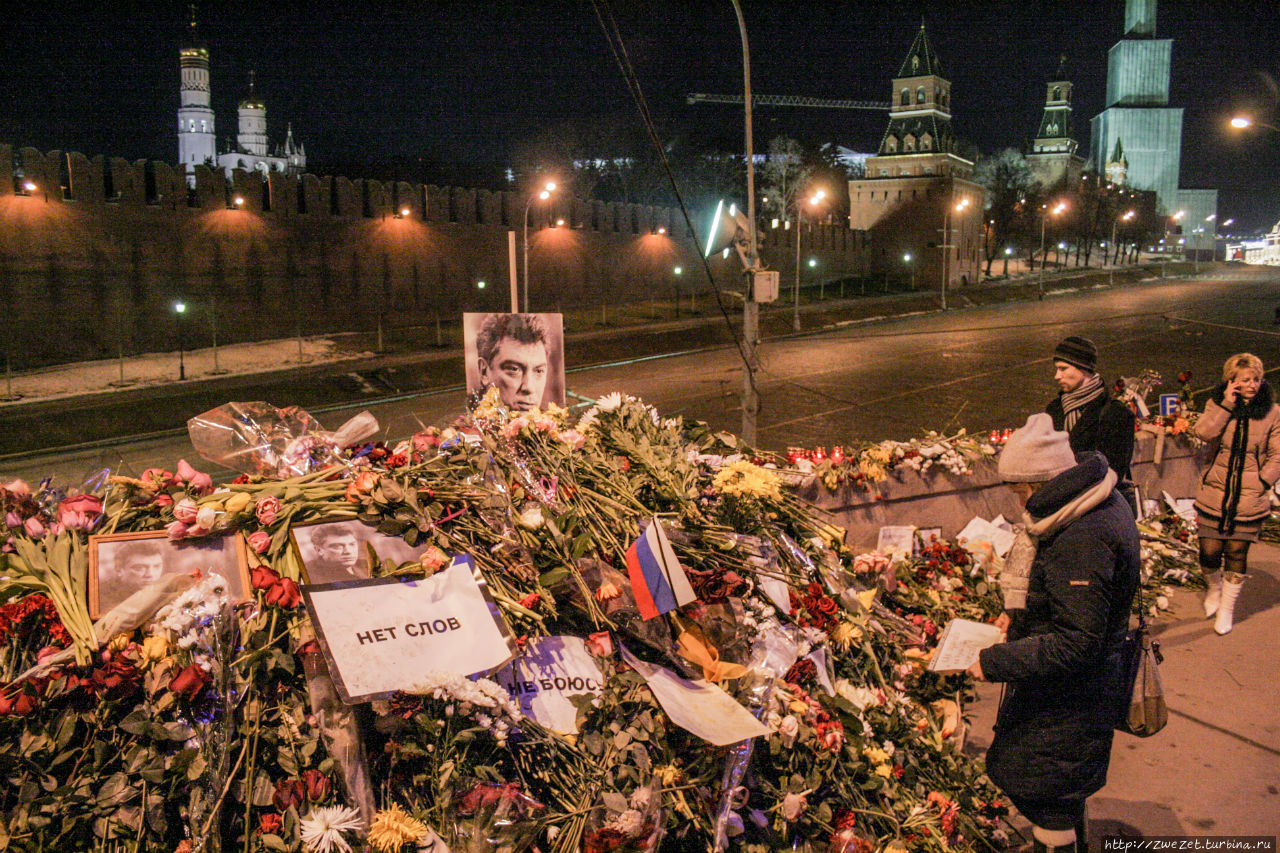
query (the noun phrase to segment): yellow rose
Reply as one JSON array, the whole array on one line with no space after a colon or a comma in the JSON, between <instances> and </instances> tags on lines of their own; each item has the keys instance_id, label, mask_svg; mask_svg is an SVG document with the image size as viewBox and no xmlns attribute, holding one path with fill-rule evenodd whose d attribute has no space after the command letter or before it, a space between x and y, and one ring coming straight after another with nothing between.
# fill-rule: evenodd
<instances>
[{"instance_id":1,"label":"yellow rose","mask_svg":"<svg viewBox=\"0 0 1280 853\"><path fill-rule=\"evenodd\" d=\"M887 764L878 764L875 769L876 774L884 778L889 778L892 774L892 767Z\"/></svg>"},{"instance_id":2,"label":"yellow rose","mask_svg":"<svg viewBox=\"0 0 1280 853\"><path fill-rule=\"evenodd\" d=\"M151 662L158 661L164 658L168 652L169 644L168 640L165 636L159 635L153 635L146 638L142 645L141 651L143 660Z\"/></svg>"},{"instance_id":3,"label":"yellow rose","mask_svg":"<svg viewBox=\"0 0 1280 853\"><path fill-rule=\"evenodd\" d=\"M108 643L108 649L113 652L118 652L124 650L129 644L130 638L127 633L121 633L112 637Z\"/></svg>"},{"instance_id":4,"label":"yellow rose","mask_svg":"<svg viewBox=\"0 0 1280 853\"><path fill-rule=\"evenodd\" d=\"M247 492L236 492L226 499L224 504L225 508L228 513L238 513L244 511L251 501L251 495Z\"/></svg>"}]
</instances>

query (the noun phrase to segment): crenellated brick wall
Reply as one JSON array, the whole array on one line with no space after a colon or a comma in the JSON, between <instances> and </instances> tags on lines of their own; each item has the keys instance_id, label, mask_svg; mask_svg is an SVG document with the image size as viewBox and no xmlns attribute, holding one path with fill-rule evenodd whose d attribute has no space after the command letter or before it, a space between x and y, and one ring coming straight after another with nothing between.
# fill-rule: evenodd
<instances>
[{"instance_id":1,"label":"crenellated brick wall","mask_svg":"<svg viewBox=\"0 0 1280 853\"><path fill-rule=\"evenodd\" d=\"M221 171L198 167L193 191L179 172L167 163L0 146L0 311L4 324L4 354L15 371L67 361L177 348L174 300L187 302L185 345L206 347L216 331L219 343L284 336L373 329L379 318L392 327L451 320L463 311L502 310L508 305L508 230L522 230L525 199L516 193L335 177L263 175L236 170L229 182ZM530 209L530 304L533 311L632 302L708 290L697 247L678 210L559 197ZM804 238L804 252L818 256L827 279L857 274L862 247L844 224L817 227ZM763 257L777 269L790 270L789 234L780 234L776 249L764 234ZM737 258L710 261L720 286L740 290ZM27 195L11 176L18 170L38 188Z\"/></svg>"}]
</instances>

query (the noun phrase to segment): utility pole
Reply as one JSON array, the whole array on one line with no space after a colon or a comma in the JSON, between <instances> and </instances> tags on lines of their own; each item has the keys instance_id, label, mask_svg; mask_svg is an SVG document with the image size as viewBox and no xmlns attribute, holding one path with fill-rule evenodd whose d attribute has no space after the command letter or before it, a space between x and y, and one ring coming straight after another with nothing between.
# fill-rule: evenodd
<instances>
[{"instance_id":1,"label":"utility pole","mask_svg":"<svg viewBox=\"0 0 1280 853\"><path fill-rule=\"evenodd\" d=\"M742 439L750 445L755 445L759 400L754 377L758 369L759 310L754 291L754 280L758 267L757 230L754 189L754 162L750 62L747 32L739 0L731 0L738 21L743 61L748 236L747 265L744 295L744 314L743 327L745 366L744 374Z\"/></svg>"}]
</instances>

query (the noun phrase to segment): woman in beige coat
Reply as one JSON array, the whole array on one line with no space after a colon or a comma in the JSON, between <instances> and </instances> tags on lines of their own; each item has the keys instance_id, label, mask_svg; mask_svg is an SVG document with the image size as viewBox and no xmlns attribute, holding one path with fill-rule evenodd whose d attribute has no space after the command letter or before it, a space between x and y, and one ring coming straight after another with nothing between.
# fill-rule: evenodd
<instances>
[{"instance_id":1,"label":"woman in beige coat","mask_svg":"<svg viewBox=\"0 0 1280 853\"><path fill-rule=\"evenodd\" d=\"M1200 563L1210 584L1203 607L1207 618L1216 615L1215 630L1220 635L1231 631L1235 607L1246 573L1249 546L1259 538L1262 524L1271 512L1269 494L1280 475L1280 409L1263 377L1263 363L1253 354L1243 353L1231 356L1224 365L1223 382L1215 390L1193 432L1208 444L1214 456L1196 494Z\"/></svg>"}]
</instances>

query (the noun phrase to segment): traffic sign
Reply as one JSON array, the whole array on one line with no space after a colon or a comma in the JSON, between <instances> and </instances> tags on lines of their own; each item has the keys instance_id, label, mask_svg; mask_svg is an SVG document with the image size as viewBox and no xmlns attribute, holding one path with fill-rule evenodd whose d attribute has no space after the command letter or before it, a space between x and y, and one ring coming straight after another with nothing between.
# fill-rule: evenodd
<instances>
[{"instance_id":1,"label":"traffic sign","mask_svg":"<svg viewBox=\"0 0 1280 853\"><path fill-rule=\"evenodd\" d=\"M1173 416L1178 413L1180 406L1180 394L1161 394L1159 398L1159 409L1161 416Z\"/></svg>"}]
</instances>

